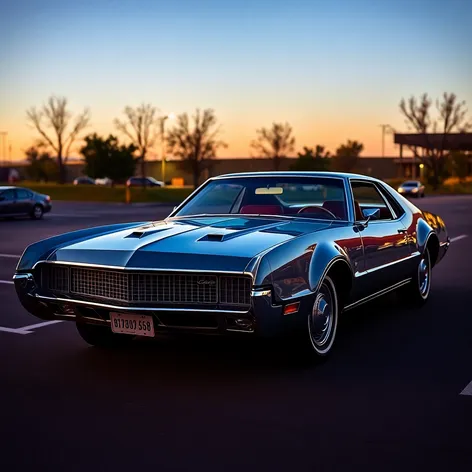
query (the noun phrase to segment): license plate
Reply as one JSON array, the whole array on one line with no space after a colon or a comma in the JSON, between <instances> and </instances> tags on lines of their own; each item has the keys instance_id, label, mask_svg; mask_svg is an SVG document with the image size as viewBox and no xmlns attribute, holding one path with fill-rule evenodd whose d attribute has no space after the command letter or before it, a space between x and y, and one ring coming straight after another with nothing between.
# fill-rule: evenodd
<instances>
[{"instance_id":1,"label":"license plate","mask_svg":"<svg viewBox=\"0 0 472 472\"><path fill-rule=\"evenodd\" d=\"M146 315L128 314L110 312L111 328L114 333L126 334L138 336L154 337L155 333L154 332L153 317Z\"/></svg>"}]
</instances>

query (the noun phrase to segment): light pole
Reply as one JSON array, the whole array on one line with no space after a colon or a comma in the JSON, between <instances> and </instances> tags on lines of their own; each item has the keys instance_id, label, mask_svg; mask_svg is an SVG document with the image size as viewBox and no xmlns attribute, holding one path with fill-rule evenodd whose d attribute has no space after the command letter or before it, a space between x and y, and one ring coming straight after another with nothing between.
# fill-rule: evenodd
<instances>
[{"instance_id":1,"label":"light pole","mask_svg":"<svg viewBox=\"0 0 472 472\"><path fill-rule=\"evenodd\" d=\"M5 164L6 158L6 144L7 140L8 132L2 131L0 134L2 137L2 146L3 144L2 158L3 164Z\"/></svg>"},{"instance_id":2,"label":"light pole","mask_svg":"<svg viewBox=\"0 0 472 472\"><path fill-rule=\"evenodd\" d=\"M393 127L388 124L382 124L378 126L380 126L382 130L382 157L385 157L385 134L388 132L396 133Z\"/></svg>"},{"instance_id":3,"label":"light pole","mask_svg":"<svg viewBox=\"0 0 472 472\"><path fill-rule=\"evenodd\" d=\"M171 113L160 119L160 123L161 129L160 128L161 138L161 178L165 186L165 177L166 155L165 157L166 152L165 125L165 121L168 119L173 119L175 115Z\"/></svg>"}]
</instances>

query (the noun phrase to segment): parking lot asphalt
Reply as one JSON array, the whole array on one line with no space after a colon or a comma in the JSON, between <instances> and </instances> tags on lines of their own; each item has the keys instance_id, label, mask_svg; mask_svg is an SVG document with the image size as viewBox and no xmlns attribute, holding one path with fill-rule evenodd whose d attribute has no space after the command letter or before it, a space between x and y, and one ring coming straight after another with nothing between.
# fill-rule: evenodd
<instances>
[{"instance_id":1,"label":"parking lot asphalt","mask_svg":"<svg viewBox=\"0 0 472 472\"><path fill-rule=\"evenodd\" d=\"M11 280L18 257L27 244L62 232L109 223L164 218L171 207L57 203L43 221L19 220L0 221L0 471L74 471L183 470L230 471L259 470L367 471L472 470L472 220L472 198L467 196L429 197L413 203L442 216L453 241L445 259L433 270L431 298L421 310L404 307L395 293L345 314L342 320L334 352L326 362L312 366L298 363L290 354L290 345L282 342L261 342L252 338L164 337L121 351L104 351L87 346L75 332L75 325L66 322L44 325L25 311L18 303Z\"/></svg>"}]
</instances>

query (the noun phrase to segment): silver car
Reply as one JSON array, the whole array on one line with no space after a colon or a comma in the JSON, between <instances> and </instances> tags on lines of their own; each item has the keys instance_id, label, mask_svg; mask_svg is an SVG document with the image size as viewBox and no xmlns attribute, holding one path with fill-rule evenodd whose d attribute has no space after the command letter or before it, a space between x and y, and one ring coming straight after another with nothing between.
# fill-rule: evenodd
<instances>
[{"instance_id":1,"label":"silver car","mask_svg":"<svg viewBox=\"0 0 472 472\"><path fill-rule=\"evenodd\" d=\"M413 196L417 198L423 198L425 195L425 186L419 181L406 181L401 184L397 189L400 194L404 196Z\"/></svg>"}]
</instances>

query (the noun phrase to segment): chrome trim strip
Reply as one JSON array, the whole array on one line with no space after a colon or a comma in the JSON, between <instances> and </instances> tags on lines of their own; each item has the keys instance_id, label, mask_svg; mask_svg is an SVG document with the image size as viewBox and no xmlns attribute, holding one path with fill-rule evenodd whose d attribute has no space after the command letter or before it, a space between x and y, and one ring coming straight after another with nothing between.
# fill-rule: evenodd
<instances>
[{"instance_id":1,"label":"chrome trim strip","mask_svg":"<svg viewBox=\"0 0 472 472\"><path fill-rule=\"evenodd\" d=\"M177 269L147 268L137 267L115 266L97 264L87 263L82 263L62 261L58 261L40 260L35 263L32 269L33 271L40 263L57 264L68 266L89 267L96 268L120 270L136 271L165 272L205 273L212 274L218 274L240 275L250 276L252 280L254 275L250 272L240 271L205 270L189 269Z\"/></svg>"},{"instance_id":2,"label":"chrome trim strip","mask_svg":"<svg viewBox=\"0 0 472 472\"><path fill-rule=\"evenodd\" d=\"M14 274L12 278L12 280L20 280L27 279L27 281L32 281L33 279L33 275L30 273L21 273L19 274Z\"/></svg>"},{"instance_id":3,"label":"chrome trim strip","mask_svg":"<svg viewBox=\"0 0 472 472\"><path fill-rule=\"evenodd\" d=\"M403 258L402 259L387 263L368 270L367 271L357 272L354 277L358 277L373 273L374 272L378 270L383 269L396 264L405 262L413 258L418 257L419 253L420 252L415 252L410 255Z\"/></svg>"},{"instance_id":4,"label":"chrome trim strip","mask_svg":"<svg viewBox=\"0 0 472 472\"><path fill-rule=\"evenodd\" d=\"M104 308L119 311L128 311L135 312L139 311L174 312L192 312L215 313L222 313L245 314L249 313L249 309L245 311L220 309L216 310L212 309L176 308L163 308L141 307L120 306L80 300L60 298L42 296L36 294L35 298L52 302L66 303L83 305L93 307Z\"/></svg>"},{"instance_id":5,"label":"chrome trim strip","mask_svg":"<svg viewBox=\"0 0 472 472\"><path fill-rule=\"evenodd\" d=\"M384 289L379 291L364 298L348 305L344 307L343 311L347 311L358 306L363 304L399 288L404 285L408 283L413 279L409 278L402 281Z\"/></svg>"},{"instance_id":6,"label":"chrome trim strip","mask_svg":"<svg viewBox=\"0 0 472 472\"><path fill-rule=\"evenodd\" d=\"M265 289L267 290L255 290L251 291L251 296L253 297L266 296L270 296L271 294L271 290L269 289Z\"/></svg>"}]
</instances>

